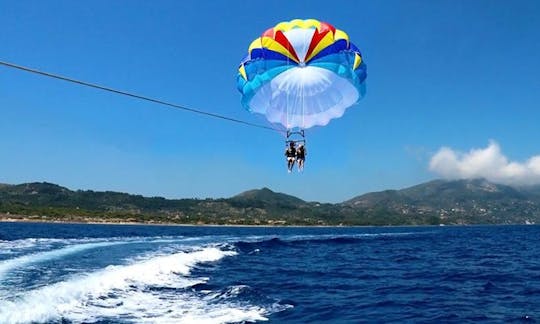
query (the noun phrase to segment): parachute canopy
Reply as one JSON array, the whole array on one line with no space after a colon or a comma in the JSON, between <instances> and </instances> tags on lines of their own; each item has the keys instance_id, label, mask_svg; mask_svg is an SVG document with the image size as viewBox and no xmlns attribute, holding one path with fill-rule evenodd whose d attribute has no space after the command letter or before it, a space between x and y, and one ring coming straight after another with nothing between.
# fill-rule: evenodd
<instances>
[{"instance_id":1,"label":"parachute canopy","mask_svg":"<svg viewBox=\"0 0 540 324\"><path fill-rule=\"evenodd\" d=\"M240 64L237 77L237 86L242 95L242 104L248 111L265 115L269 122L281 124L288 129L295 128L306 129L316 125L325 126L331 119L341 117L346 109L358 102L365 94L366 65L358 48L350 42L347 34L327 23L312 19L304 20L297 19L289 22L282 22L266 31L250 44L246 58Z\"/></svg>"}]
</instances>

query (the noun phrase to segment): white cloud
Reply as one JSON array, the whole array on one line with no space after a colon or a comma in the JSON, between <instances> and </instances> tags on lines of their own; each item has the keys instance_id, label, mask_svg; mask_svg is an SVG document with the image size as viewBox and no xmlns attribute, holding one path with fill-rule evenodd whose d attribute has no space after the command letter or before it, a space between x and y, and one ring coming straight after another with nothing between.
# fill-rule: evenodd
<instances>
[{"instance_id":1,"label":"white cloud","mask_svg":"<svg viewBox=\"0 0 540 324\"><path fill-rule=\"evenodd\" d=\"M431 158L429 166L430 170L447 179L464 179L483 178L498 183L513 185L525 185L540 184L540 155L533 156L523 163L511 161L502 153L499 144L491 140L486 148L472 149L466 153L462 153L454 150L448 147L443 147L435 154Z\"/></svg>"}]
</instances>

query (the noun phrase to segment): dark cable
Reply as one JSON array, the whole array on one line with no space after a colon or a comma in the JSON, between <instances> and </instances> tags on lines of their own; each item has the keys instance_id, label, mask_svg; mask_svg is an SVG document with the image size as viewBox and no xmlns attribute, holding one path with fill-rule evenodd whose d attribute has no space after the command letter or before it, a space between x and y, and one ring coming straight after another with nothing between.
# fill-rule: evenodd
<instances>
[{"instance_id":1,"label":"dark cable","mask_svg":"<svg viewBox=\"0 0 540 324\"><path fill-rule=\"evenodd\" d=\"M0 64L12 68L36 74L61 80L85 86L118 94L163 105L191 112L225 120L259 128L280 132L282 132L271 127L270 127L241 120L217 114L204 111L183 106L148 97L114 89L103 86L82 81L46 72L22 66L11 63L0 61Z\"/></svg>"}]
</instances>

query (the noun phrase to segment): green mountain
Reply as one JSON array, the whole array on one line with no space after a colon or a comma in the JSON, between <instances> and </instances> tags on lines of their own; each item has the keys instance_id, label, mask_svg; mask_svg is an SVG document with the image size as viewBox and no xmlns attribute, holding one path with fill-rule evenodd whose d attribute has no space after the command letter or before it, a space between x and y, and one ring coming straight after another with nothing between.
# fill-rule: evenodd
<instances>
[{"instance_id":1,"label":"green mountain","mask_svg":"<svg viewBox=\"0 0 540 324\"><path fill-rule=\"evenodd\" d=\"M246 191L230 198L218 199L167 199L159 197L146 197L117 192L75 191L50 183L29 183L17 185L0 185L0 219L12 219L60 221L95 222L191 223L195 224L344 225L412 225L435 224L513 224L540 223L540 186L519 188L496 184L482 179L449 181L436 180L400 190L390 190L368 193L338 204L323 204L316 202L308 202L290 195L275 192L267 188Z\"/></svg>"},{"instance_id":2,"label":"green mountain","mask_svg":"<svg viewBox=\"0 0 540 324\"><path fill-rule=\"evenodd\" d=\"M362 195L347 201L341 204L350 208L365 210L367 213L382 209L388 213L414 219L429 221L431 223L452 224L502 224L525 223L540 223L540 192L537 187L526 187L516 188L505 185L496 184L483 179L476 179L472 180L459 180L453 181L437 180L400 190L390 190Z\"/></svg>"},{"instance_id":3,"label":"green mountain","mask_svg":"<svg viewBox=\"0 0 540 324\"><path fill-rule=\"evenodd\" d=\"M251 190L244 192L229 199L229 202L240 207L240 205L264 208L267 207L296 208L303 205L306 205L306 202L296 197L281 193L277 193L267 188L263 188L261 189Z\"/></svg>"}]
</instances>

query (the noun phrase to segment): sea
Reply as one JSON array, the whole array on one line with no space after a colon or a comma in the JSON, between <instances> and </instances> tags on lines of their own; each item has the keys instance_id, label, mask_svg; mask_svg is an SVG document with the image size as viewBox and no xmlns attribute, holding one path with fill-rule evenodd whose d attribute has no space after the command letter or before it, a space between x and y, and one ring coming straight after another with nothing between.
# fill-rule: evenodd
<instances>
[{"instance_id":1,"label":"sea","mask_svg":"<svg viewBox=\"0 0 540 324\"><path fill-rule=\"evenodd\" d=\"M0 323L260 323L478 323L515 323L540 321L540 226L453 226L411 227L270 227L105 225L1 222L0 227Z\"/></svg>"}]
</instances>

